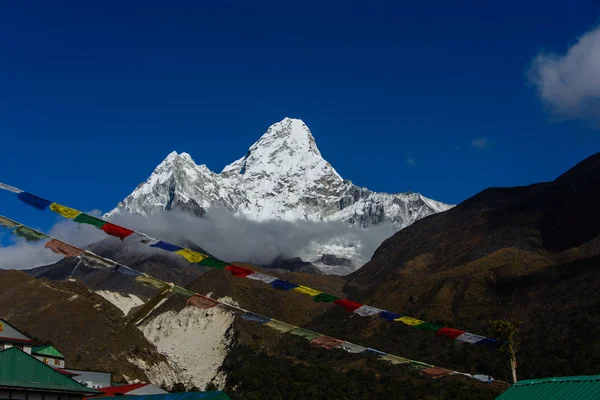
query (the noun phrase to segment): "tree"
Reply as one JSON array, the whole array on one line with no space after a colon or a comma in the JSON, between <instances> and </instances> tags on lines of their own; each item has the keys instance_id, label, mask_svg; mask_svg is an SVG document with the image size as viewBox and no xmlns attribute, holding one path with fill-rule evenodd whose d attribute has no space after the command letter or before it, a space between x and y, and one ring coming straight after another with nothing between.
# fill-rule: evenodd
<instances>
[{"instance_id":1,"label":"tree","mask_svg":"<svg viewBox=\"0 0 600 400\"><path fill-rule=\"evenodd\" d=\"M504 344L501 349L501 350L509 355L510 359L510 364L512 375L513 383L517 383L517 377L516 372L517 366L516 353L518 352L520 345L519 333L522 322L515 320L495 320L490 322L490 329L496 337L503 340Z\"/></svg>"}]
</instances>

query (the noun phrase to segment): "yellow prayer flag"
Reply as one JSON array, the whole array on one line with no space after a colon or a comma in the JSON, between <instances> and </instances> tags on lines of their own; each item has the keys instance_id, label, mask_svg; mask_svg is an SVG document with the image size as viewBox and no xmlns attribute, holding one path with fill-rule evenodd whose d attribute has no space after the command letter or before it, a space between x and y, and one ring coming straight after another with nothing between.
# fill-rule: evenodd
<instances>
[{"instance_id":1,"label":"yellow prayer flag","mask_svg":"<svg viewBox=\"0 0 600 400\"><path fill-rule=\"evenodd\" d=\"M276 320L273 319L268 322L264 324L264 325L283 333L286 333L291 331L295 329L297 327L293 325L292 325Z\"/></svg>"},{"instance_id":2,"label":"yellow prayer flag","mask_svg":"<svg viewBox=\"0 0 600 400\"><path fill-rule=\"evenodd\" d=\"M81 212L77 210L61 205L57 203L53 203L50 205L50 209L66 218L71 219L73 219L78 216Z\"/></svg>"},{"instance_id":3,"label":"yellow prayer flag","mask_svg":"<svg viewBox=\"0 0 600 400\"><path fill-rule=\"evenodd\" d=\"M409 317L403 317L395 319L395 321L399 321L402 322L407 325L412 326L419 325L425 322L426 321L424 321Z\"/></svg>"},{"instance_id":4,"label":"yellow prayer flag","mask_svg":"<svg viewBox=\"0 0 600 400\"><path fill-rule=\"evenodd\" d=\"M168 283L152 277L145 274L141 274L135 278L136 281L143 284L154 287L154 288L161 289L165 288L165 286L168 286Z\"/></svg>"},{"instance_id":5,"label":"yellow prayer flag","mask_svg":"<svg viewBox=\"0 0 600 400\"><path fill-rule=\"evenodd\" d=\"M322 292L316 290L305 286L304 286L301 285L291 290L293 290L313 297L322 293Z\"/></svg>"},{"instance_id":6,"label":"yellow prayer flag","mask_svg":"<svg viewBox=\"0 0 600 400\"><path fill-rule=\"evenodd\" d=\"M174 253L182 256L192 263L197 263L203 260L204 259L208 256L185 248L180 250Z\"/></svg>"},{"instance_id":7,"label":"yellow prayer flag","mask_svg":"<svg viewBox=\"0 0 600 400\"><path fill-rule=\"evenodd\" d=\"M410 362L410 360L405 358L390 354L388 354L380 358L393 364L405 364Z\"/></svg>"}]
</instances>

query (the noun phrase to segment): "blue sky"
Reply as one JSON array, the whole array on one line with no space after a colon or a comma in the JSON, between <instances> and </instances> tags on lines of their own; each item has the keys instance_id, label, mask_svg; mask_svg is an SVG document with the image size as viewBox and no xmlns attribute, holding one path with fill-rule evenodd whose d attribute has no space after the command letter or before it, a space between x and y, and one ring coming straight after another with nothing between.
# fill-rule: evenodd
<instances>
[{"instance_id":1,"label":"blue sky","mask_svg":"<svg viewBox=\"0 0 600 400\"><path fill-rule=\"evenodd\" d=\"M594 106L600 91L600 84L583 79L600 70L592 56L600 54L594 34L600 9L599 3L591 1L419 2L243 2L153 1L133 2L3 2L0 6L0 135L2 142L0 180L82 210L110 210L150 174L152 170L171 150L184 151L216 171L243 155L270 125L286 116L302 118L311 129L325 158L346 178L376 191L416 191L438 200L455 204L490 186L515 186L551 179L600 149L600 134ZM7 193L0 193L1 213L45 229L55 221L54 216L29 209ZM532 65L537 69L536 79L529 78ZM583 57L565 57L569 49Z\"/></svg>"}]
</instances>

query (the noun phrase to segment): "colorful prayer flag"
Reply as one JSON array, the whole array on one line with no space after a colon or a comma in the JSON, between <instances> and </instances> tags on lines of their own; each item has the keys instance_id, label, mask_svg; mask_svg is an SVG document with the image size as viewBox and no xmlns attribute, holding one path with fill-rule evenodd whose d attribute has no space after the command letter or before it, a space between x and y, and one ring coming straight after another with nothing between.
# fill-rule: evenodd
<instances>
[{"instance_id":1,"label":"colorful prayer flag","mask_svg":"<svg viewBox=\"0 0 600 400\"><path fill-rule=\"evenodd\" d=\"M418 325L413 326L415 327L415 328L426 331L430 331L435 332L442 328L443 326L426 322L423 323Z\"/></svg>"},{"instance_id":2,"label":"colorful prayer flag","mask_svg":"<svg viewBox=\"0 0 600 400\"><path fill-rule=\"evenodd\" d=\"M23 191L19 189L3 183L0 183L0 189L2 189L18 194L23 192Z\"/></svg>"},{"instance_id":3,"label":"colorful prayer flag","mask_svg":"<svg viewBox=\"0 0 600 400\"><path fill-rule=\"evenodd\" d=\"M230 265L225 268L225 269L231 272L231 274L237 277L246 277L254 273L254 271L246 268L235 265Z\"/></svg>"},{"instance_id":4,"label":"colorful prayer flag","mask_svg":"<svg viewBox=\"0 0 600 400\"><path fill-rule=\"evenodd\" d=\"M293 289L293 290L306 295L311 296L315 296L321 293L321 292L311 288L301 285L299 285L299 286Z\"/></svg>"},{"instance_id":5,"label":"colorful prayer flag","mask_svg":"<svg viewBox=\"0 0 600 400\"><path fill-rule=\"evenodd\" d=\"M20 226L11 232L19 237L25 238L29 242L37 242L41 240L49 238L49 236L25 226Z\"/></svg>"},{"instance_id":6,"label":"colorful prayer flag","mask_svg":"<svg viewBox=\"0 0 600 400\"><path fill-rule=\"evenodd\" d=\"M419 320L411 317L405 316L394 320L397 321L402 322L407 325L412 326L423 324L426 321Z\"/></svg>"},{"instance_id":7,"label":"colorful prayer flag","mask_svg":"<svg viewBox=\"0 0 600 400\"><path fill-rule=\"evenodd\" d=\"M173 288L172 292L178 295L188 298L192 296L196 295L196 293L180 286L175 285Z\"/></svg>"},{"instance_id":8,"label":"colorful prayer flag","mask_svg":"<svg viewBox=\"0 0 600 400\"><path fill-rule=\"evenodd\" d=\"M421 370L421 369L433 367L434 366L423 362L412 360L410 360L410 364L411 366Z\"/></svg>"},{"instance_id":9,"label":"colorful prayer flag","mask_svg":"<svg viewBox=\"0 0 600 400\"><path fill-rule=\"evenodd\" d=\"M282 280L278 279L277 279L271 282L271 286L275 289L286 291L288 291L298 287L298 285Z\"/></svg>"},{"instance_id":10,"label":"colorful prayer flag","mask_svg":"<svg viewBox=\"0 0 600 400\"><path fill-rule=\"evenodd\" d=\"M436 333L437 336L444 336L454 340L461 335L465 333L465 331L459 330L457 329L444 327L444 328L439 329Z\"/></svg>"},{"instance_id":11,"label":"colorful prayer flag","mask_svg":"<svg viewBox=\"0 0 600 400\"><path fill-rule=\"evenodd\" d=\"M53 239L45 243L45 247L49 249L58 254L63 255L67 257L74 257L78 256L83 253L83 250L77 248L66 243Z\"/></svg>"},{"instance_id":12,"label":"colorful prayer flag","mask_svg":"<svg viewBox=\"0 0 600 400\"><path fill-rule=\"evenodd\" d=\"M277 320L271 319L272 320L268 322L264 325L283 333L286 333L291 331L298 327L296 327L296 326L282 322Z\"/></svg>"},{"instance_id":13,"label":"colorful prayer flag","mask_svg":"<svg viewBox=\"0 0 600 400\"><path fill-rule=\"evenodd\" d=\"M106 224L106 222L97 218L91 216L84 213L80 213L80 214L76 216L73 220L75 222L79 223L92 225L100 229Z\"/></svg>"},{"instance_id":14,"label":"colorful prayer flag","mask_svg":"<svg viewBox=\"0 0 600 400\"><path fill-rule=\"evenodd\" d=\"M411 360L402 357L390 354L381 357L381 359L389 362L396 365L409 363L410 361Z\"/></svg>"},{"instance_id":15,"label":"colorful prayer flag","mask_svg":"<svg viewBox=\"0 0 600 400\"><path fill-rule=\"evenodd\" d=\"M91 252L87 251L80 255L80 258L84 260L87 264L93 264L92 267L97 267L110 268L116 265L116 262L99 256Z\"/></svg>"},{"instance_id":16,"label":"colorful prayer flag","mask_svg":"<svg viewBox=\"0 0 600 400\"><path fill-rule=\"evenodd\" d=\"M248 279L250 279L264 282L268 284L269 284L277 279L278 278L274 277L258 272L256 272L252 274L247 276Z\"/></svg>"},{"instance_id":17,"label":"colorful prayer flag","mask_svg":"<svg viewBox=\"0 0 600 400\"><path fill-rule=\"evenodd\" d=\"M135 278L136 281L145 285L160 289L164 288L167 283L156 278L149 276L144 273L141 274Z\"/></svg>"},{"instance_id":18,"label":"colorful prayer flag","mask_svg":"<svg viewBox=\"0 0 600 400\"><path fill-rule=\"evenodd\" d=\"M344 341L344 342L339 345L338 348L345 350L346 352L356 354L364 352L366 349L365 347Z\"/></svg>"},{"instance_id":19,"label":"colorful prayer flag","mask_svg":"<svg viewBox=\"0 0 600 400\"><path fill-rule=\"evenodd\" d=\"M103 225L101 229L106 233L112 236L118 237L121 240L123 240L134 233L134 231L128 229L111 223L105 223L107 224Z\"/></svg>"},{"instance_id":20,"label":"colorful prayer flag","mask_svg":"<svg viewBox=\"0 0 600 400\"><path fill-rule=\"evenodd\" d=\"M183 248L161 240L158 241L158 242L151 244L150 243L150 247L154 247L163 249L171 252L175 252L180 250Z\"/></svg>"},{"instance_id":21,"label":"colorful prayer flag","mask_svg":"<svg viewBox=\"0 0 600 400\"><path fill-rule=\"evenodd\" d=\"M432 377L433 379L449 375L453 373L453 371L438 367L433 366L435 367L431 367L427 368L421 370L420 373L425 374Z\"/></svg>"},{"instance_id":22,"label":"colorful prayer flag","mask_svg":"<svg viewBox=\"0 0 600 400\"><path fill-rule=\"evenodd\" d=\"M342 307L348 312L352 313L353 312L362 306L362 304L358 303L345 299L339 299L334 301L334 304L338 305Z\"/></svg>"},{"instance_id":23,"label":"colorful prayer flag","mask_svg":"<svg viewBox=\"0 0 600 400\"><path fill-rule=\"evenodd\" d=\"M466 332L456 338L456 342L460 342L474 344L482 340L487 339L483 336L482 336Z\"/></svg>"},{"instance_id":24,"label":"colorful prayer flag","mask_svg":"<svg viewBox=\"0 0 600 400\"><path fill-rule=\"evenodd\" d=\"M211 257L207 257L199 262L198 264L204 266L218 269L223 270L230 264Z\"/></svg>"},{"instance_id":25,"label":"colorful prayer flag","mask_svg":"<svg viewBox=\"0 0 600 400\"><path fill-rule=\"evenodd\" d=\"M187 304L189 306L194 306L201 309L206 309L214 307L220 304L216 301L207 297L199 295L200 294L194 294L194 295L189 298L188 297Z\"/></svg>"},{"instance_id":26,"label":"colorful prayer flag","mask_svg":"<svg viewBox=\"0 0 600 400\"><path fill-rule=\"evenodd\" d=\"M387 311L383 311L379 314L381 318L391 322L402 317L402 316L403 315L394 313Z\"/></svg>"},{"instance_id":27,"label":"colorful prayer flag","mask_svg":"<svg viewBox=\"0 0 600 400\"><path fill-rule=\"evenodd\" d=\"M376 349L371 348L367 348L363 353L369 355L380 357L387 355L387 353L380 351Z\"/></svg>"},{"instance_id":28,"label":"colorful prayer flag","mask_svg":"<svg viewBox=\"0 0 600 400\"><path fill-rule=\"evenodd\" d=\"M367 305L363 305L363 306L355 310L354 313L364 317L379 314L384 310Z\"/></svg>"},{"instance_id":29,"label":"colorful prayer flag","mask_svg":"<svg viewBox=\"0 0 600 400\"><path fill-rule=\"evenodd\" d=\"M334 302L334 301L339 299L340 298L326 293L321 293L313 297L313 301L318 302Z\"/></svg>"},{"instance_id":30,"label":"colorful prayer flag","mask_svg":"<svg viewBox=\"0 0 600 400\"><path fill-rule=\"evenodd\" d=\"M20 200L29 205L40 210L44 210L50 206L51 202L42 198L36 196L26 192L21 192L16 195Z\"/></svg>"},{"instance_id":31,"label":"colorful prayer flag","mask_svg":"<svg viewBox=\"0 0 600 400\"><path fill-rule=\"evenodd\" d=\"M132 318L132 322L135 324L142 322L160 303L164 299L171 293L172 285L166 285L159 289L156 295L147 302L136 312Z\"/></svg>"},{"instance_id":32,"label":"colorful prayer flag","mask_svg":"<svg viewBox=\"0 0 600 400\"><path fill-rule=\"evenodd\" d=\"M329 350L338 346L342 344L343 342L341 340L327 336L321 336L313 340L309 343L313 347L323 348Z\"/></svg>"},{"instance_id":33,"label":"colorful prayer flag","mask_svg":"<svg viewBox=\"0 0 600 400\"><path fill-rule=\"evenodd\" d=\"M0 217L0 226L4 227L5 228L12 229L21 225L12 220L8 218L1 216Z\"/></svg>"},{"instance_id":34,"label":"colorful prayer flag","mask_svg":"<svg viewBox=\"0 0 600 400\"><path fill-rule=\"evenodd\" d=\"M50 206L50 209L55 212L68 219L73 219L82 212L79 211L56 203L52 203Z\"/></svg>"},{"instance_id":35,"label":"colorful prayer flag","mask_svg":"<svg viewBox=\"0 0 600 400\"><path fill-rule=\"evenodd\" d=\"M494 381L494 378L487 375L478 374L474 375L470 375L471 377L472 378L479 381L487 383L490 383Z\"/></svg>"},{"instance_id":36,"label":"colorful prayer flag","mask_svg":"<svg viewBox=\"0 0 600 400\"><path fill-rule=\"evenodd\" d=\"M247 312L240 315L245 320L253 322L256 322L260 324L264 324L270 321L271 319L267 317L255 313L249 312Z\"/></svg>"},{"instance_id":37,"label":"colorful prayer flag","mask_svg":"<svg viewBox=\"0 0 600 400\"><path fill-rule=\"evenodd\" d=\"M153 244L158 242L158 240L151 237L143 233L137 232L135 232L137 239L140 243L147 244Z\"/></svg>"},{"instance_id":38,"label":"colorful prayer flag","mask_svg":"<svg viewBox=\"0 0 600 400\"><path fill-rule=\"evenodd\" d=\"M319 334L299 327L289 332L290 334L302 337L309 341L311 341L321 336L323 336Z\"/></svg>"},{"instance_id":39,"label":"colorful prayer flag","mask_svg":"<svg viewBox=\"0 0 600 400\"><path fill-rule=\"evenodd\" d=\"M125 266L118 264L112 269L114 272L118 272L125 275L132 276L137 276L141 275L141 272L137 271Z\"/></svg>"},{"instance_id":40,"label":"colorful prayer flag","mask_svg":"<svg viewBox=\"0 0 600 400\"><path fill-rule=\"evenodd\" d=\"M183 249L175 252L175 254L181 255L183 257L187 260L192 263L198 263L208 256L186 248Z\"/></svg>"}]
</instances>

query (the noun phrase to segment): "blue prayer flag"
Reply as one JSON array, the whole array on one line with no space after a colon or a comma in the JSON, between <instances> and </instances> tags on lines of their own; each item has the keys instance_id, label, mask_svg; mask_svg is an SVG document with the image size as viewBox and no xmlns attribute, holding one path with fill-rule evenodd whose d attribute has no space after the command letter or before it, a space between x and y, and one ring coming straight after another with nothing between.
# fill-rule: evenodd
<instances>
[{"instance_id":1,"label":"blue prayer flag","mask_svg":"<svg viewBox=\"0 0 600 400\"><path fill-rule=\"evenodd\" d=\"M155 247L163 249L171 252L175 252L183 249L184 248L162 241L158 241L157 243L149 245L151 246L149 247Z\"/></svg>"},{"instance_id":2,"label":"blue prayer flag","mask_svg":"<svg viewBox=\"0 0 600 400\"><path fill-rule=\"evenodd\" d=\"M22 192L17 194L17 196L20 200L29 205L40 210L44 210L49 207L53 203L49 201L28 193L26 192Z\"/></svg>"},{"instance_id":3,"label":"blue prayer flag","mask_svg":"<svg viewBox=\"0 0 600 400\"><path fill-rule=\"evenodd\" d=\"M277 279L272 282L271 281L271 286L276 289L287 291L291 290L299 286L299 285L294 284L289 282L278 279Z\"/></svg>"},{"instance_id":4,"label":"blue prayer flag","mask_svg":"<svg viewBox=\"0 0 600 400\"><path fill-rule=\"evenodd\" d=\"M261 324L267 323L267 322L271 321L271 319L267 317L257 314L251 312L247 312L241 315L241 317L248 321L257 322Z\"/></svg>"},{"instance_id":5,"label":"blue prayer flag","mask_svg":"<svg viewBox=\"0 0 600 400\"><path fill-rule=\"evenodd\" d=\"M136 271L128 267L121 265L117 264L116 266L112 268L113 271L121 273L125 275L133 276L137 276L141 275L141 272Z\"/></svg>"},{"instance_id":6,"label":"blue prayer flag","mask_svg":"<svg viewBox=\"0 0 600 400\"><path fill-rule=\"evenodd\" d=\"M400 314L398 314L387 311L382 311L379 315L381 318L391 322L398 318L400 318L403 316Z\"/></svg>"}]
</instances>

